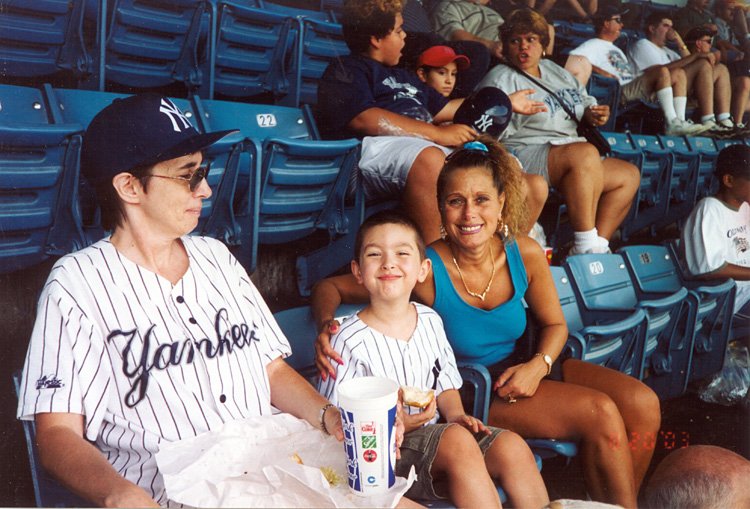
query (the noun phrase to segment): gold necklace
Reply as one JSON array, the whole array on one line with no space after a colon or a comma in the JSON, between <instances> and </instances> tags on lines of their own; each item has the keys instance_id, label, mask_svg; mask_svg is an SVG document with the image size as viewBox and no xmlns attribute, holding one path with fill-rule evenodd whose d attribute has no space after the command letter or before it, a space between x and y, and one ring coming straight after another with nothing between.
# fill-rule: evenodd
<instances>
[{"instance_id":1,"label":"gold necklace","mask_svg":"<svg viewBox=\"0 0 750 509\"><path fill-rule=\"evenodd\" d=\"M451 248L452 259L455 266L466 291L470 295L484 301L487 294L493 282L495 273L495 264L494 257L492 249L491 242L489 246L492 268L491 276L486 288L482 294L475 293L469 290L463 275Z\"/></svg>"}]
</instances>

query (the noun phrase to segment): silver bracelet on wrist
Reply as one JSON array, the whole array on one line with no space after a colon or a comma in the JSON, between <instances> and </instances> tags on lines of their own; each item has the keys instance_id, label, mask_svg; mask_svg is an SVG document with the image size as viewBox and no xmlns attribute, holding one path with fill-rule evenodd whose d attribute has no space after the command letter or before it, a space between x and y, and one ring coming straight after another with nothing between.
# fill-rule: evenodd
<instances>
[{"instance_id":1,"label":"silver bracelet on wrist","mask_svg":"<svg viewBox=\"0 0 750 509\"><path fill-rule=\"evenodd\" d=\"M330 433L325 424L324 419L325 414L328 409L334 406L332 403L328 403L322 407L319 414L319 421L321 429L326 435L330 435Z\"/></svg>"}]
</instances>

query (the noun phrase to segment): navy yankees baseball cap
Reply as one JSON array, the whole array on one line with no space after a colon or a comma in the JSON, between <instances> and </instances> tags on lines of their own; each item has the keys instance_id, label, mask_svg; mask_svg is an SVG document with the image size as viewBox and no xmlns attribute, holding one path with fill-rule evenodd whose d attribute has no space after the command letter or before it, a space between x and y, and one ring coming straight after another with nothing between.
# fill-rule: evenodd
<instances>
[{"instance_id":1,"label":"navy yankees baseball cap","mask_svg":"<svg viewBox=\"0 0 750 509\"><path fill-rule=\"evenodd\" d=\"M468 125L481 133L486 133L497 139L505 129L512 118L512 106L508 95L498 88L494 87L483 87L466 98L454 115L453 122Z\"/></svg>"},{"instance_id":2,"label":"navy yankees baseball cap","mask_svg":"<svg viewBox=\"0 0 750 509\"><path fill-rule=\"evenodd\" d=\"M238 130L227 130L200 134L188 119L170 99L154 92L116 99L93 118L84 135L81 150L81 173L94 188L104 181L111 181L114 176L142 165L149 165L195 153L204 149L227 135L238 132Z\"/></svg>"}]
</instances>

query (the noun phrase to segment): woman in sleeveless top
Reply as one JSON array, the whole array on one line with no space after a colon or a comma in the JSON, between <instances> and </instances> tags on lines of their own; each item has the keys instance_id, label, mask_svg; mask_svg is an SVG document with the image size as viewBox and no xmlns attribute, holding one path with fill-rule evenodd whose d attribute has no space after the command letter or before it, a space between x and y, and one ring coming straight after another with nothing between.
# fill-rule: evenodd
<instances>
[{"instance_id":1,"label":"woman in sleeveless top","mask_svg":"<svg viewBox=\"0 0 750 509\"><path fill-rule=\"evenodd\" d=\"M431 275L414 289L414 297L439 312L457 358L483 364L489 368L494 381L488 424L513 430L526 438L549 438L578 441L589 495L595 500L635 508L638 489L649 466L653 450L628 448L629 437L658 432L660 421L659 400L652 390L636 379L610 369L579 360L559 358L567 339L567 328L544 252L534 240L521 233L526 220L517 161L498 143L486 137L466 144L448 157L437 183L438 206L442 217L442 238L429 245L428 256L432 262ZM320 375L325 378L333 371L329 359L342 362L328 342L329 334L337 330L334 313L340 302L363 302L368 294L352 276L339 276L320 281L313 290L312 306L321 332L315 344ZM538 326L534 356L522 360L514 354L516 343L526 327L526 315L521 298L526 301Z\"/></svg>"}]
</instances>

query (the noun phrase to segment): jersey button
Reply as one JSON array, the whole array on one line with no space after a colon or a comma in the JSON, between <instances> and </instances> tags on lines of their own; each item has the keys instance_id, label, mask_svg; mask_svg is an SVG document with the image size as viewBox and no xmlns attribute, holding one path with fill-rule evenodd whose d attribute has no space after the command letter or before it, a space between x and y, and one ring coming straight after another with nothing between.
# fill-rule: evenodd
<instances>
[{"instance_id":1,"label":"jersey button","mask_svg":"<svg viewBox=\"0 0 750 509\"><path fill-rule=\"evenodd\" d=\"M219 400L221 403L225 403L227 398L226 397L223 393L221 396L220 394Z\"/></svg>"},{"instance_id":2,"label":"jersey button","mask_svg":"<svg viewBox=\"0 0 750 509\"><path fill-rule=\"evenodd\" d=\"M192 324L197 324L197 320L195 318L191 317L190 316L189 321Z\"/></svg>"},{"instance_id":3,"label":"jersey button","mask_svg":"<svg viewBox=\"0 0 750 509\"><path fill-rule=\"evenodd\" d=\"M181 296L177 296L176 299L177 302L180 303L184 303L184 298Z\"/></svg>"}]
</instances>

